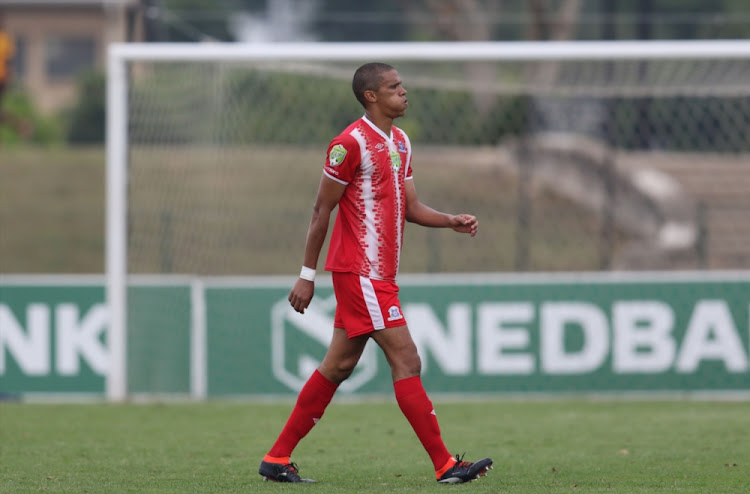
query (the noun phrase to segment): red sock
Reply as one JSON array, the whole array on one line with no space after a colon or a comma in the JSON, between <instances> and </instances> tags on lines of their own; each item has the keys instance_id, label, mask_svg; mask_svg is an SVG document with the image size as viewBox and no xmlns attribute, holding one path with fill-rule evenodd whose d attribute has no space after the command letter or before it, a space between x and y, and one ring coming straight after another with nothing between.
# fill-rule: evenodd
<instances>
[{"instance_id":1,"label":"red sock","mask_svg":"<svg viewBox=\"0 0 750 494\"><path fill-rule=\"evenodd\" d=\"M284 458L289 457L299 442L312 428L320 419L333 396L338 386L324 377L317 369L308 380L300 392L295 406L276 442L268 453L267 457Z\"/></svg>"},{"instance_id":2,"label":"red sock","mask_svg":"<svg viewBox=\"0 0 750 494\"><path fill-rule=\"evenodd\" d=\"M439 426L433 406L424 389L419 375L394 382L395 396L400 408L407 419L433 462L435 470L442 468L452 457L446 448L442 440Z\"/></svg>"}]
</instances>

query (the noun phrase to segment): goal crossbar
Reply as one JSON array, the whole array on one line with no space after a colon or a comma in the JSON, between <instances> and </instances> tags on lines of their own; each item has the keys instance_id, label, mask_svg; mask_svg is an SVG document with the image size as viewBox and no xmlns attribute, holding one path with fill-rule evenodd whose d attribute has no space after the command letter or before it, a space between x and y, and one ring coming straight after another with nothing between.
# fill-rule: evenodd
<instances>
[{"instance_id":1,"label":"goal crossbar","mask_svg":"<svg viewBox=\"0 0 750 494\"><path fill-rule=\"evenodd\" d=\"M552 41L530 42L431 42L316 43L121 43L112 45L109 54L111 58L123 60L159 61L238 60L290 60L294 59L344 61L387 57L392 60L457 60L468 61L477 60L504 61L523 60L527 61L632 59L649 60L670 58L676 59L747 58L750 47L750 40L724 40L692 41Z\"/></svg>"}]
</instances>

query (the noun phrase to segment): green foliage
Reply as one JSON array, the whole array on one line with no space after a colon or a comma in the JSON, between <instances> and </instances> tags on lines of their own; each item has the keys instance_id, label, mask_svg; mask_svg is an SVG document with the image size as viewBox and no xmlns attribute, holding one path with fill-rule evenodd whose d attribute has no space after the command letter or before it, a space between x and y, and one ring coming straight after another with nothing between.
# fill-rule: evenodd
<instances>
[{"instance_id":1,"label":"green foliage","mask_svg":"<svg viewBox=\"0 0 750 494\"><path fill-rule=\"evenodd\" d=\"M259 70L220 70L216 73L206 67L168 64L134 85L131 104L148 110L131 114L130 135L132 142L146 144L153 142L156 135L161 143L180 144L194 143L324 145L364 112L352 94L349 81L323 76ZM409 98L415 102L407 113L407 117L395 123L406 130L414 142L441 145L478 145L497 144L508 134L516 134L521 131L526 117L528 103L524 97L509 97L495 98L484 108L469 91L451 91L417 88L409 91Z\"/></svg>"},{"instance_id":2,"label":"green foliage","mask_svg":"<svg viewBox=\"0 0 750 494\"><path fill-rule=\"evenodd\" d=\"M397 120L396 124L407 130L412 140L425 144L470 146L483 145L496 145L509 135L516 135L522 131L528 112L528 98L521 96L506 96L493 98L485 107L468 91L452 91L425 89L414 89L409 92L410 101L430 101L430 104L416 104L410 107L403 122ZM423 130L426 125L430 128Z\"/></svg>"},{"instance_id":3,"label":"green foliage","mask_svg":"<svg viewBox=\"0 0 750 494\"><path fill-rule=\"evenodd\" d=\"M68 119L67 139L70 144L97 144L104 143L106 122L105 102L106 84L104 73L98 71L90 71L81 75L78 86L78 101L69 112Z\"/></svg>"},{"instance_id":4,"label":"green foliage","mask_svg":"<svg viewBox=\"0 0 750 494\"><path fill-rule=\"evenodd\" d=\"M245 121L245 126L238 136L246 137L255 143L326 144L364 111L356 101L347 82L336 82L324 77L259 72L247 74L237 74L239 80L231 97L225 100L225 104L229 107L236 105L241 115L250 116ZM246 97L249 94L263 95L262 99ZM246 87L252 87L251 91L245 91Z\"/></svg>"},{"instance_id":5,"label":"green foliage","mask_svg":"<svg viewBox=\"0 0 750 494\"><path fill-rule=\"evenodd\" d=\"M352 95L347 83L337 83L323 77L258 71L230 70L217 74L201 65L187 66L174 64L161 67L147 78L135 84L132 95L133 104L148 108L148 112L134 112L130 122L130 138L133 143L149 144L157 135L161 144L213 143L234 144L274 144L283 143L324 145L360 114L361 109Z\"/></svg>"},{"instance_id":6,"label":"green foliage","mask_svg":"<svg viewBox=\"0 0 750 494\"><path fill-rule=\"evenodd\" d=\"M7 93L4 98L2 108L3 118L0 124L0 144L4 147L13 147L24 144L30 144L48 146L62 143L62 126L58 118L44 116L36 109L32 99L26 92L14 89Z\"/></svg>"},{"instance_id":7,"label":"green foliage","mask_svg":"<svg viewBox=\"0 0 750 494\"><path fill-rule=\"evenodd\" d=\"M166 145L182 144L193 141L202 142L201 134L207 133L206 122L211 113L206 106L208 100L205 89L209 83L196 65L188 73L178 64L164 64L143 80L136 80L131 87L131 101L149 110L146 112L135 112L129 119L129 137L132 144L152 143L156 134L160 143ZM179 82L189 80L199 89L195 90Z\"/></svg>"},{"instance_id":8,"label":"green foliage","mask_svg":"<svg viewBox=\"0 0 750 494\"><path fill-rule=\"evenodd\" d=\"M215 64L172 64L154 66L153 72L135 82L132 91L130 129L131 141L140 144L159 142L163 144L282 144L323 146L363 112L352 94L348 80L314 73L291 73L277 67L231 68ZM601 108L601 129L610 124L604 115L609 111L617 128L617 145L629 149L647 149L655 147L670 150L747 152L750 144L744 137L750 133L750 122L739 118L729 119L727 115L748 113L748 98L683 96L652 98L591 98L586 101ZM472 92L471 88L433 89L430 83L411 86L409 80L452 79L444 67L434 67L432 72L411 66L412 74L404 73L410 106L405 117L395 123L406 130L413 142L426 145L471 146L497 145L506 138L529 130L529 121L534 115L531 95L492 95ZM562 96L558 102L575 107L575 101ZM87 93L96 94L95 88L89 88Z\"/></svg>"}]
</instances>

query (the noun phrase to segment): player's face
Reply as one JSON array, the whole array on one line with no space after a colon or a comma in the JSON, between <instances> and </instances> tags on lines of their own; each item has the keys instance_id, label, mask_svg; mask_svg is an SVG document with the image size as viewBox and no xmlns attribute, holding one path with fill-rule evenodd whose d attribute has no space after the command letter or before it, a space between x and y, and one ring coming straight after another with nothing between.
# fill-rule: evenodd
<instances>
[{"instance_id":1,"label":"player's face","mask_svg":"<svg viewBox=\"0 0 750 494\"><path fill-rule=\"evenodd\" d=\"M407 91L403 86L401 78L396 70L391 70L382 74L383 79L378 90L378 102L384 114L392 118L396 118L404 115L408 106L408 102L406 97Z\"/></svg>"}]
</instances>

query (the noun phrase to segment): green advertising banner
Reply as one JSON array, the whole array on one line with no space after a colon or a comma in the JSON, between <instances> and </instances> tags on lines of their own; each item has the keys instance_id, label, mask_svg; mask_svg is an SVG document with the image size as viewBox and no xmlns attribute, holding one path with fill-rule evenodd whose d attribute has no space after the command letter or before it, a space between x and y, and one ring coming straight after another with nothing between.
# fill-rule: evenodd
<instances>
[{"instance_id":1,"label":"green advertising banner","mask_svg":"<svg viewBox=\"0 0 750 494\"><path fill-rule=\"evenodd\" d=\"M750 286L748 282L669 280L610 281L605 277L562 282L522 280L516 283L476 284L432 283L426 286L407 284L402 291L406 316L426 364L425 379L435 391L518 392L566 392L645 391L750 390L750 369L748 361Z\"/></svg>"},{"instance_id":2,"label":"green advertising banner","mask_svg":"<svg viewBox=\"0 0 750 494\"><path fill-rule=\"evenodd\" d=\"M646 274L516 275L447 275L403 276L400 280L402 309L422 358L424 386L432 393L499 394L503 393L750 392L750 273L650 273ZM132 284L128 291L127 385L130 393L195 395L213 397L246 396L293 396L322 359L331 335L336 302L326 277L318 283L315 300L303 316L291 310L287 298L292 278L152 278L148 284ZM49 277L16 279L0 278L0 395L22 395L34 393L103 393L109 358L106 336L109 323L102 278ZM391 394L390 370L378 347L371 341L353 375L340 388L342 394ZM196 381L206 388L196 394Z\"/></svg>"},{"instance_id":3,"label":"green advertising banner","mask_svg":"<svg viewBox=\"0 0 750 494\"><path fill-rule=\"evenodd\" d=\"M684 276L649 277L580 276L470 277L446 276L406 277L400 281L402 308L423 361L423 380L429 391L452 393L584 392L750 390L749 337L750 281L738 279L700 279ZM313 303L303 316L294 312L286 300L288 289L208 287L206 293L209 335L209 393L220 395L238 393L276 394L299 389L322 358L331 334L335 302L330 287L319 288ZM354 374L341 388L342 392L381 393L392 391L389 368L376 345L371 342Z\"/></svg>"},{"instance_id":4,"label":"green advertising banner","mask_svg":"<svg viewBox=\"0 0 750 494\"><path fill-rule=\"evenodd\" d=\"M102 393L109 357L105 339L109 321L104 299L103 282L102 278L45 277L11 282L0 279L0 395L12 396L31 393Z\"/></svg>"}]
</instances>

